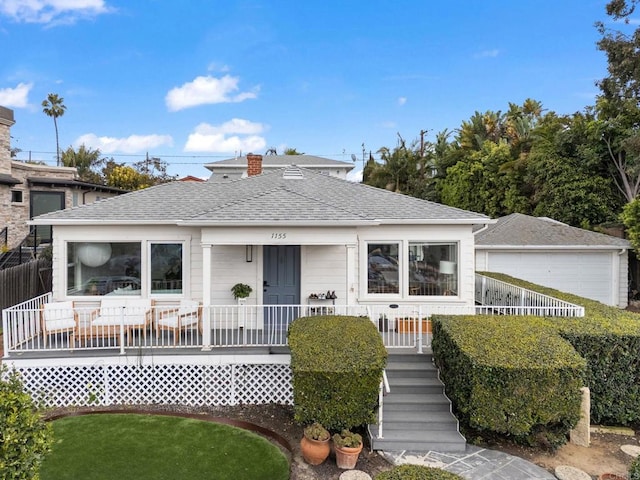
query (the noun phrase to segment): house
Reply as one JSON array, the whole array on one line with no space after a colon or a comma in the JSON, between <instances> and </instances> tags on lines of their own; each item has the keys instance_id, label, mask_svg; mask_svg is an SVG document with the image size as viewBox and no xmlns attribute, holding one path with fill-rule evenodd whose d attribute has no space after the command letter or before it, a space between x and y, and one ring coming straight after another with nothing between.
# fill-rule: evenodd
<instances>
[{"instance_id":1,"label":"house","mask_svg":"<svg viewBox=\"0 0 640 480\"><path fill-rule=\"evenodd\" d=\"M503 273L535 283L602 302L606 304L626 308L628 300L628 252L631 246L627 240L570 226L548 218L539 218L516 213L498 219L496 223L490 224L475 233L476 270Z\"/></svg>"},{"instance_id":2,"label":"house","mask_svg":"<svg viewBox=\"0 0 640 480\"><path fill-rule=\"evenodd\" d=\"M329 159L310 155L303 154L301 155L267 155L261 158L261 171L266 172L284 168L294 164L299 167L314 171L339 178L346 179L348 173L355 167L352 163ZM214 162L204 165L212 172L209 181L227 181L245 177L256 172L248 173L250 159L254 155L250 153L245 156L241 156Z\"/></svg>"},{"instance_id":3,"label":"house","mask_svg":"<svg viewBox=\"0 0 640 480\"><path fill-rule=\"evenodd\" d=\"M30 228L27 222L34 217L44 213L90 203L124 193L121 189L79 181L76 168L59 167L16 161L11 158L10 141L10 129L14 122L13 110L0 106L0 246L14 248L30 234ZM38 243L51 241L51 228L47 226L38 226L34 232Z\"/></svg>"}]
</instances>

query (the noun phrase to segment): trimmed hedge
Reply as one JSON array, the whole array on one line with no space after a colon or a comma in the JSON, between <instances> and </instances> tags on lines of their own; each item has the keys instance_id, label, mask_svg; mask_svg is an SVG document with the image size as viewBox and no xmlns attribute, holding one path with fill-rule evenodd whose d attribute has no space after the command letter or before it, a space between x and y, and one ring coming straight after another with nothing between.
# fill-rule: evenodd
<instances>
[{"instance_id":1,"label":"trimmed hedge","mask_svg":"<svg viewBox=\"0 0 640 480\"><path fill-rule=\"evenodd\" d=\"M446 471L441 469L423 466L406 464L404 465L397 466L390 470L381 473L376 476L374 480L463 480L463 477Z\"/></svg>"},{"instance_id":2,"label":"trimmed hedge","mask_svg":"<svg viewBox=\"0 0 640 480\"><path fill-rule=\"evenodd\" d=\"M591 423L621 425L630 425L640 422L640 315L603 304L599 302L534 284L505 275L488 272L478 272L484 275L564 300L585 307L585 318L553 318L552 325L575 349L587 362L586 386L590 387L591 401Z\"/></svg>"},{"instance_id":3,"label":"trimmed hedge","mask_svg":"<svg viewBox=\"0 0 640 480\"><path fill-rule=\"evenodd\" d=\"M554 448L566 442L566 435L579 419L581 396L580 389L583 385L586 364L569 343L558 336L547 319L535 317L483 316L459 316L455 317L434 317L434 334L432 349L448 394L455 406L460 422L480 432L493 432L513 437L517 442Z\"/></svg>"},{"instance_id":4,"label":"trimmed hedge","mask_svg":"<svg viewBox=\"0 0 640 480\"><path fill-rule=\"evenodd\" d=\"M386 363L387 352L376 328L369 319L362 317L340 316L315 316L296 319L291 325L288 334L289 344L291 351L291 366L293 375L294 413L296 421L302 425L317 422L334 431L352 428L375 421L374 413L377 406L379 386Z\"/></svg>"}]
</instances>

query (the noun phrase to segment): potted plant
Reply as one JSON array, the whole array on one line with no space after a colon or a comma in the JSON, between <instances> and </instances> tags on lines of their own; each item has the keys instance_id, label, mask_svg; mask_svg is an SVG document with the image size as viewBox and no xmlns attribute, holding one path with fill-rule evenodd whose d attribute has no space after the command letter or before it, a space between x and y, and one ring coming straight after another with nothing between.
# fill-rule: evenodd
<instances>
[{"instance_id":1,"label":"potted plant","mask_svg":"<svg viewBox=\"0 0 640 480\"><path fill-rule=\"evenodd\" d=\"M234 299L238 300L238 303L244 303L244 299L246 299L251 293L253 291L251 286L243 283L236 283L231 289Z\"/></svg>"},{"instance_id":2,"label":"potted plant","mask_svg":"<svg viewBox=\"0 0 640 480\"><path fill-rule=\"evenodd\" d=\"M359 455L363 447L362 436L349 430L345 429L338 433L337 433L332 436L336 457L336 462L339 469L355 469Z\"/></svg>"},{"instance_id":3,"label":"potted plant","mask_svg":"<svg viewBox=\"0 0 640 480\"><path fill-rule=\"evenodd\" d=\"M311 465L318 465L324 462L330 453L330 448L329 444L330 434L320 423L316 422L304 428L303 437L301 441L301 450L304 460Z\"/></svg>"}]
</instances>

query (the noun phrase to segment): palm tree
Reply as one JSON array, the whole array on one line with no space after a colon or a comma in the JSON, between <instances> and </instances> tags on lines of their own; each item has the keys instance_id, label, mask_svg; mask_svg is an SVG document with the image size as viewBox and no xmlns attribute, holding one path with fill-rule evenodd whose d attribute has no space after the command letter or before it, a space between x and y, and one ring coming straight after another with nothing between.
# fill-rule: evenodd
<instances>
[{"instance_id":1,"label":"palm tree","mask_svg":"<svg viewBox=\"0 0 640 480\"><path fill-rule=\"evenodd\" d=\"M42 102L43 112L48 116L53 118L56 136L56 152L57 166L60 166L60 156L59 139L57 123L57 118L62 116L67 108L63 103L64 99L53 93L49 93L46 99Z\"/></svg>"}]
</instances>

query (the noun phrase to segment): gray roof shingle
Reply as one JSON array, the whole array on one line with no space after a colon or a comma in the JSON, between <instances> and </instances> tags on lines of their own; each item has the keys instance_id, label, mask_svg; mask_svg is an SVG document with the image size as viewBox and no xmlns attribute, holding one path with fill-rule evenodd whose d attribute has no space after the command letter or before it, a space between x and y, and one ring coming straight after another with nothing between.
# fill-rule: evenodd
<instances>
[{"instance_id":1,"label":"gray roof shingle","mask_svg":"<svg viewBox=\"0 0 640 480\"><path fill-rule=\"evenodd\" d=\"M554 246L563 247L609 247L630 248L629 242L624 239L571 226L546 218L539 218L515 213L501 218L496 222L476 234L475 243L477 248L497 246L522 247L550 247Z\"/></svg>"},{"instance_id":2,"label":"gray roof shingle","mask_svg":"<svg viewBox=\"0 0 640 480\"><path fill-rule=\"evenodd\" d=\"M313 167L318 168L322 167L327 168L336 167L350 170L354 168L352 163L310 155L302 154L304 155L262 155L262 167L277 168L285 167L292 164L306 168ZM241 156L209 163L204 166L211 171L217 168L235 168L247 166L247 160L246 156Z\"/></svg>"},{"instance_id":3,"label":"gray roof shingle","mask_svg":"<svg viewBox=\"0 0 640 480\"><path fill-rule=\"evenodd\" d=\"M39 224L94 223L144 223L193 225L256 224L272 225L337 223L341 224L396 223L452 223L481 224L492 221L484 215L455 208L324 175L310 170L300 169L303 178L285 178L283 175L287 168L255 176L223 183L199 182L173 182L103 200L95 203L39 216L35 221Z\"/></svg>"}]
</instances>

